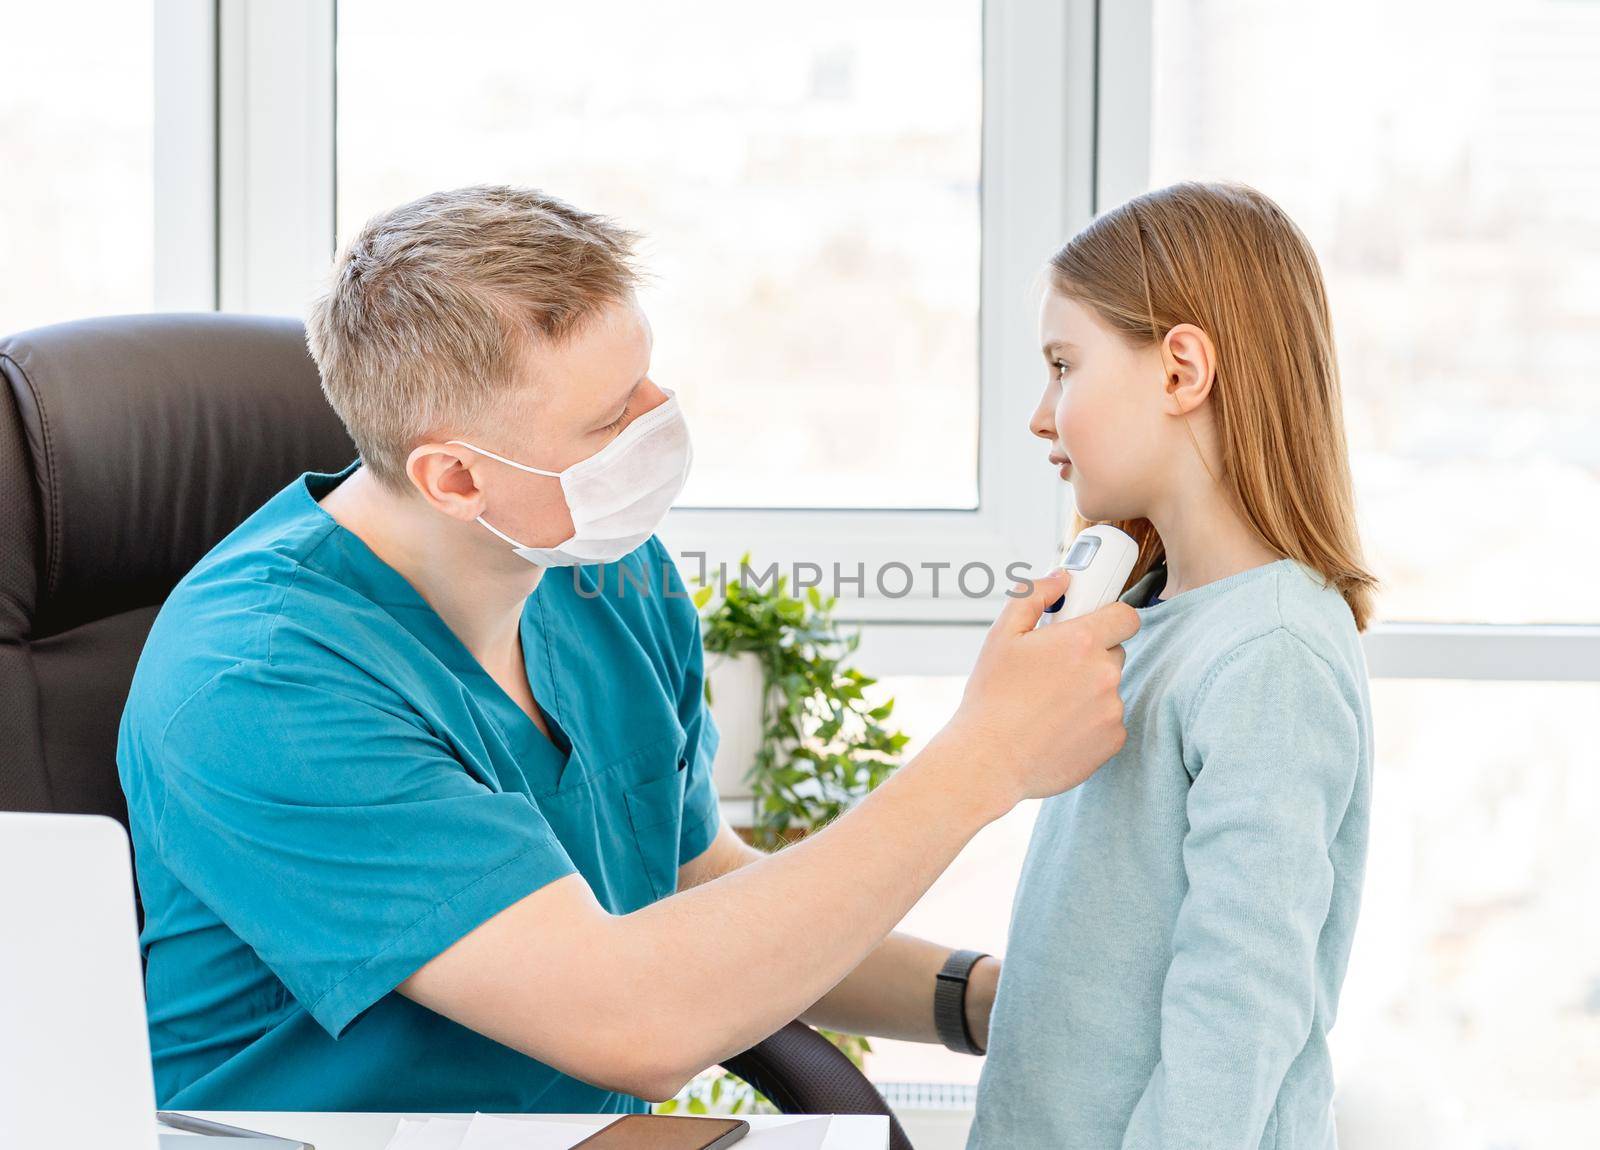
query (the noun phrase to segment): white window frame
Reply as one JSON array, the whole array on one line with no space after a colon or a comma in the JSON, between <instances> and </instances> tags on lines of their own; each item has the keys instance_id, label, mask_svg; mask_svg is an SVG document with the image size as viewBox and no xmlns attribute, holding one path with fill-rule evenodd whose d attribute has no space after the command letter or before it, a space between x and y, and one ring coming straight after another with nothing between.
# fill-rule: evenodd
<instances>
[{"instance_id":1,"label":"white window frame","mask_svg":"<svg viewBox=\"0 0 1600 1150\"><path fill-rule=\"evenodd\" d=\"M223 311L301 315L329 270L334 246L335 5L332 0L276 0L268 4L243 0L221 0L218 9L218 95L219 295Z\"/></svg>"},{"instance_id":2,"label":"white window frame","mask_svg":"<svg viewBox=\"0 0 1600 1150\"><path fill-rule=\"evenodd\" d=\"M215 0L156 0L154 11L154 270L153 299L157 311L209 311L218 308L217 280L216 45L217 14Z\"/></svg>"},{"instance_id":3,"label":"white window frame","mask_svg":"<svg viewBox=\"0 0 1600 1150\"><path fill-rule=\"evenodd\" d=\"M1046 483L1043 462L1024 430L1041 382L1031 310L1043 256L1105 207L1140 192L1148 181L1153 0L988 0L984 9L979 505L976 511L919 510L681 509L673 512L662 534L680 557L699 552L733 566L747 549L758 567L806 562L822 566L825 591L835 563L848 575L863 566L869 594L840 600L840 617L863 625L861 662L877 675L966 675L1003 595L1005 566L1019 560L1039 568L1057 548L1069 508L1065 486ZM301 314L334 253L335 0L157 0L156 179L157 307ZM1370 672L1378 678L1600 681L1600 626L1378 623L1365 636ZM929 595L925 564L983 562L1002 577L989 599ZM873 594L873 573L894 562L917 571L917 593L899 599ZM942 592L954 581L952 567L941 572Z\"/></svg>"}]
</instances>

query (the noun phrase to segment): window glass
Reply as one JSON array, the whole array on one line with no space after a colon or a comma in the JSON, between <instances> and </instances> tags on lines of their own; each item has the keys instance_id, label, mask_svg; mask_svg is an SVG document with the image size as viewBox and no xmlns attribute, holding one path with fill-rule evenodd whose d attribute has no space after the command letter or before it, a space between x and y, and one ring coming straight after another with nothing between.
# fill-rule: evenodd
<instances>
[{"instance_id":1,"label":"window glass","mask_svg":"<svg viewBox=\"0 0 1600 1150\"><path fill-rule=\"evenodd\" d=\"M696 465L681 506L972 507L977 499L979 216L982 8L976 0L833 0L787 8L719 0L687 5L611 0L566 5L464 0L445 22L422 0L341 0L338 11L338 232L346 240L370 214L432 190L481 182L530 184L643 231L652 281L641 295L656 332L656 380L679 391L696 433Z\"/></svg>"},{"instance_id":2,"label":"window glass","mask_svg":"<svg viewBox=\"0 0 1600 1150\"><path fill-rule=\"evenodd\" d=\"M1155 0L1151 186L1192 178L1242 179L1274 197L1303 228L1319 254L1329 286L1341 362L1349 440L1368 555L1385 583L1379 612L1390 619L1505 622L1600 621L1600 411L1593 359L1600 327L1600 5L1519 0L1363 0L1337 5L1259 0Z\"/></svg>"},{"instance_id":3,"label":"window glass","mask_svg":"<svg viewBox=\"0 0 1600 1150\"><path fill-rule=\"evenodd\" d=\"M152 4L88 0L71 5L27 4L8 6L4 32L9 45L0 92L0 151L7 159L0 189L0 331L7 332L95 315L147 311L153 307L154 14Z\"/></svg>"}]
</instances>

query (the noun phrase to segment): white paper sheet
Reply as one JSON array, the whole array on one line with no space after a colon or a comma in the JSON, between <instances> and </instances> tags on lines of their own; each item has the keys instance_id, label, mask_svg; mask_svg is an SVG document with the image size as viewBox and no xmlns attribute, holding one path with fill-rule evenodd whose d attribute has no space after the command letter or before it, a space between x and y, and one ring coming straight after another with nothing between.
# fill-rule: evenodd
<instances>
[{"instance_id":1,"label":"white paper sheet","mask_svg":"<svg viewBox=\"0 0 1600 1150\"><path fill-rule=\"evenodd\" d=\"M610 1119L601 1119L592 1124L541 1121L535 1118L507 1118L477 1114L458 1150L566 1150L606 1124Z\"/></svg>"},{"instance_id":2,"label":"white paper sheet","mask_svg":"<svg viewBox=\"0 0 1600 1150\"><path fill-rule=\"evenodd\" d=\"M751 1150L818 1150L822 1145L829 1131L830 1119L826 1117L800 1117L782 1124L753 1128L750 1134L734 1146L747 1147Z\"/></svg>"},{"instance_id":3,"label":"white paper sheet","mask_svg":"<svg viewBox=\"0 0 1600 1150\"><path fill-rule=\"evenodd\" d=\"M442 1118L418 1119L402 1118L386 1150L458 1150L470 1127L471 1119L450 1119Z\"/></svg>"}]
</instances>

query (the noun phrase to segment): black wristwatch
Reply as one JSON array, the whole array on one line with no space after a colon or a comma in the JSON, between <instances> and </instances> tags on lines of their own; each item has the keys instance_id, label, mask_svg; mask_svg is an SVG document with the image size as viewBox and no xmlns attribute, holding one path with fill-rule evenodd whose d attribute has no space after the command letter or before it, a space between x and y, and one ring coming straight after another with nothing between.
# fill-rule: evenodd
<instances>
[{"instance_id":1,"label":"black wristwatch","mask_svg":"<svg viewBox=\"0 0 1600 1150\"><path fill-rule=\"evenodd\" d=\"M971 950L960 950L952 953L936 977L934 1000L934 1018L937 1034L946 1047L956 1052L978 1055L986 1052L976 1044L967 1024L965 1004L970 972L979 959L989 956L983 952Z\"/></svg>"}]
</instances>

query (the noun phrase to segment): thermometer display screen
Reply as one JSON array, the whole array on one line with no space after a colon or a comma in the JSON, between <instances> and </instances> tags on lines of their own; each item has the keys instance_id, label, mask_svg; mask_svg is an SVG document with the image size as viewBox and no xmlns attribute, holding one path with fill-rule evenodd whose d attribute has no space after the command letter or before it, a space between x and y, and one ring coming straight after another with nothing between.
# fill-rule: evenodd
<instances>
[{"instance_id":1,"label":"thermometer display screen","mask_svg":"<svg viewBox=\"0 0 1600 1150\"><path fill-rule=\"evenodd\" d=\"M1093 535L1085 535L1078 538L1069 550L1062 565L1066 570L1081 570L1086 568L1101 544L1101 538Z\"/></svg>"}]
</instances>

